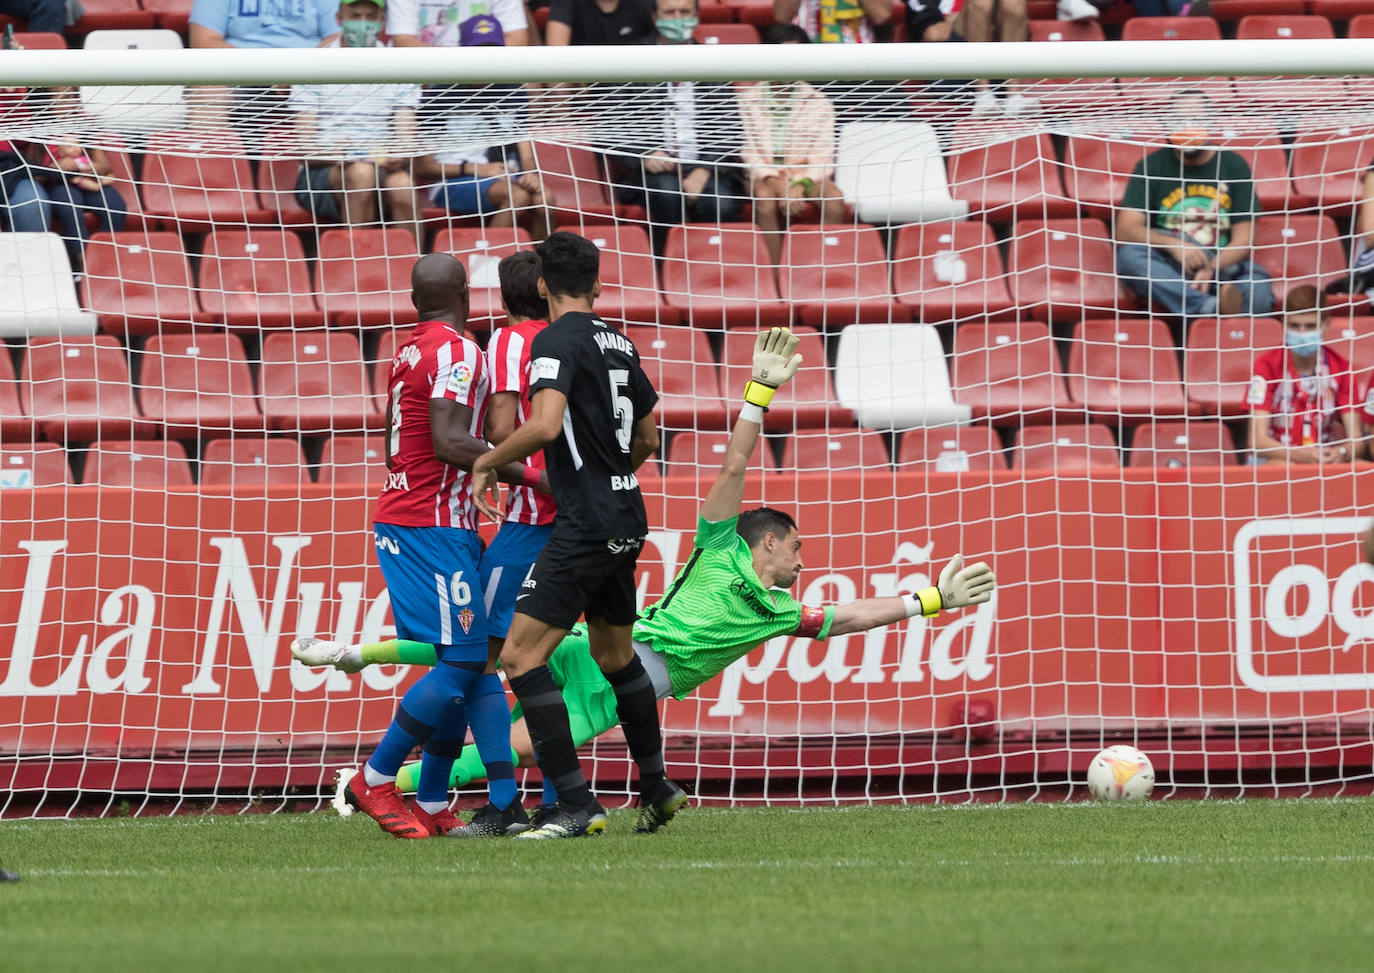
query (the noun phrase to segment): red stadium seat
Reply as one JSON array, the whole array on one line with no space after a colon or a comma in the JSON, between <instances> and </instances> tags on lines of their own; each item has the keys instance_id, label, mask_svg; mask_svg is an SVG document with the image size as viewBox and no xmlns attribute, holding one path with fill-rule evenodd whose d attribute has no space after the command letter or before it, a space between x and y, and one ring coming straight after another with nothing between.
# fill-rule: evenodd
<instances>
[{"instance_id":1,"label":"red stadium seat","mask_svg":"<svg viewBox=\"0 0 1374 973\"><path fill-rule=\"evenodd\" d=\"M1248 415L1249 409L1246 400L1254 359L1259 353L1283 344L1283 325L1275 318L1257 318L1233 317L1196 319L1189 324L1185 354L1185 389L1195 412L1230 417Z\"/></svg>"},{"instance_id":2,"label":"red stadium seat","mask_svg":"<svg viewBox=\"0 0 1374 973\"><path fill-rule=\"evenodd\" d=\"M898 452L898 470L928 473L1003 470L1009 467L998 432L990 426L979 424L975 425L911 430L903 435Z\"/></svg>"},{"instance_id":3,"label":"red stadium seat","mask_svg":"<svg viewBox=\"0 0 1374 973\"><path fill-rule=\"evenodd\" d=\"M1097 313L1118 311L1124 304L1115 268L1114 246L1106 225L1098 219L1021 221L1014 225L1010 248L1011 294L1020 314L1043 320L1072 321Z\"/></svg>"},{"instance_id":4,"label":"red stadium seat","mask_svg":"<svg viewBox=\"0 0 1374 973\"><path fill-rule=\"evenodd\" d=\"M1018 432L1013 448L1013 468L1028 470L1080 471L1090 468L1120 468L1120 455L1110 430L1099 422L1077 425L1025 426Z\"/></svg>"},{"instance_id":5,"label":"red stadium seat","mask_svg":"<svg viewBox=\"0 0 1374 973\"><path fill-rule=\"evenodd\" d=\"M1007 222L1014 218L1055 218L1075 216L1079 204L1064 193L1061 170L1048 132L995 141L962 151L950 152L948 159L950 189L954 198L968 203L970 214L994 222ZM975 136L979 128L986 129L993 123L963 123L956 128L955 145L961 136Z\"/></svg>"},{"instance_id":6,"label":"red stadium seat","mask_svg":"<svg viewBox=\"0 0 1374 973\"><path fill-rule=\"evenodd\" d=\"M470 294L469 327L487 330L504 322L505 316L501 308L497 270L501 258L533 246L532 237L521 227L480 227L442 229L435 237L433 252L448 252L462 260L467 270Z\"/></svg>"},{"instance_id":7,"label":"red stadium seat","mask_svg":"<svg viewBox=\"0 0 1374 973\"><path fill-rule=\"evenodd\" d=\"M771 0L725 0L725 4L732 10L736 20L743 23L750 24L761 30L776 23Z\"/></svg>"},{"instance_id":8,"label":"red stadium seat","mask_svg":"<svg viewBox=\"0 0 1374 973\"><path fill-rule=\"evenodd\" d=\"M1081 205L1093 216L1111 218L1123 198L1132 171L1142 158L1161 143L1160 132L1141 130L1128 141L1119 136L1072 135L1067 139L1063 173L1067 195Z\"/></svg>"},{"instance_id":9,"label":"red stadium seat","mask_svg":"<svg viewBox=\"0 0 1374 973\"><path fill-rule=\"evenodd\" d=\"M134 172L130 155L122 139L115 135L101 135L99 142L111 167L112 188L118 191L126 206L125 232L145 228L148 222L145 217L140 190ZM88 214L88 226L95 230L94 215Z\"/></svg>"},{"instance_id":10,"label":"red stadium seat","mask_svg":"<svg viewBox=\"0 0 1374 973\"><path fill-rule=\"evenodd\" d=\"M1272 276L1276 306L1281 306L1288 292L1299 285L1310 284L1320 289L1327 283L1346 277L1349 266L1334 219L1328 215L1276 215L1259 217L1255 222L1253 233L1253 259Z\"/></svg>"},{"instance_id":11,"label":"red stadium seat","mask_svg":"<svg viewBox=\"0 0 1374 973\"><path fill-rule=\"evenodd\" d=\"M140 0L144 10L154 14L158 28L173 30L181 35L189 32L189 16L192 4L190 0Z\"/></svg>"},{"instance_id":12,"label":"red stadium seat","mask_svg":"<svg viewBox=\"0 0 1374 973\"><path fill-rule=\"evenodd\" d=\"M226 131L190 131L157 133L149 137L142 181L144 208L147 215L161 219L166 228L189 232L203 232L226 225L269 222L274 214L258 206L249 165L242 142L236 132Z\"/></svg>"},{"instance_id":13,"label":"red stadium seat","mask_svg":"<svg viewBox=\"0 0 1374 973\"><path fill-rule=\"evenodd\" d=\"M1326 343L1342 355L1358 374L1374 368L1374 317L1364 315L1332 320L1326 338ZM1281 342L1281 335L1274 345Z\"/></svg>"},{"instance_id":14,"label":"red stadium seat","mask_svg":"<svg viewBox=\"0 0 1374 973\"><path fill-rule=\"evenodd\" d=\"M609 322L633 322L637 323L676 322L677 314L663 304L657 292L654 256L646 230L640 225L587 223L574 230L592 241L601 251L600 266L601 293L595 304L596 313Z\"/></svg>"},{"instance_id":15,"label":"red stadium seat","mask_svg":"<svg viewBox=\"0 0 1374 973\"><path fill-rule=\"evenodd\" d=\"M0 441L27 440L33 438L34 424L21 406L19 389L8 347L0 347Z\"/></svg>"},{"instance_id":16,"label":"red stadium seat","mask_svg":"<svg viewBox=\"0 0 1374 973\"><path fill-rule=\"evenodd\" d=\"M301 205L294 194L301 161L290 156L291 150L283 138L274 139L270 136L264 140L264 158L258 164L255 186L259 207L272 214L273 221L288 225L323 224L325 220L316 220L314 214Z\"/></svg>"},{"instance_id":17,"label":"red stadium seat","mask_svg":"<svg viewBox=\"0 0 1374 973\"><path fill-rule=\"evenodd\" d=\"M25 50L67 50L69 46L63 34L52 32L40 32L16 31L13 35L14 49Z\"/></svg>"},{"instance_id":18,"label":"red stadium seat","mask_svg":"<svg viewBox=\"0 0 1374 973\"><path fill-rule=\"evenodd\" d=\"M48 440L86 442L102 439L151 438L155 424L144 420L133 399L129 369L123 347L109 334L91 337L31 338L20 378L21 403Z\"/></svg>"},{"instance_id":19,"label":"red stadium seat","mask_svg":"<svg viewBox=\"0 0 1374 973\"><path fill-rule=\"evenodd\" d=\"M1122 28L1122 40L1222 40L1222 34L1217 21L1211 17L1199 16L1174 16L1148 17L1139 16L1128 19Z\"/></svg>"},{"instance_id":20,"label":"red stadium seat","mask_svg":"<svg viewBox=\"0 0 1374 973\"><path fill-rule=\"evenodd\" d=\"M96 444L88 453L82 483L111 487L128 487L152 489L194 485L185 449L180 442L157 440L152 441L109 441Z\"/></svg>"},{"instance_id":21,"label":"red stadium seat","mask_svg":"<svg viewBox=\"0 0 1374 973\"><path fill-rule=\"evenodd\" d=\"M296 432L351 432L381 426L382 412L370 386L358 339L352 333L337 331L295 331L271 333L264 339L259 382L262 393L263 412L269 429Z\"/></svg>"},{"instance_id":22,"label":"red stadium seat","mask_svg":"<svg viewBox=\"0 0 1374 973\"><path fill-rule=\"evenodd\" d=\"M600 158L590 150L551 143L534 141L533 151L547 197L552 197L555 222L579 225L583 219L598 222L614 217L618 211L609 194L609 184ZM643 219L644 211L640 207L639 216Z\"/></svg>"},{"instance_id":23,"label":"red stadium seat","mask_svg":"<svg viewBox=\"0 0 1374 973\"><path fill-rule=\"evenodd\" d=\"M179 234L167 232L124 231L116 234L98 233L92 237L85 252L81 291L83 304L98 315L101 329L112 334L156 334L188 329L195 323L213 320L201 310L192 284L189 263Z\"/></svg>"},{"instance_id":24,"label":"red stadium seat","mask_svg":"<svg viewBox=\"0 0 1374 973\"><path fill-rule=\"evenodd\" d=\"M706 430L727 428L729 417L722 395L715 363L705 332L683 327L628 326L625 331L639 352L643 368L659 394L658 422L667 429L689 429Z\"/></svg>"},{"instance_id":25,"label":"red stadium seat","mask_svg":"<svg viewBox=\"0 0 1374 973\"><path fill-rule=\"evenodd\" d=\"M793 332L800 340L798 349L807 364L788 385L779 390L765 418L765 429L771 431L787 431L795 428L838 427L851 426L854 421L852 412L838 404L833 388L823 337L812 329L798 326ZM725 334L722 364L722 388L733 398L740 394L750 377L755 334L743 331L732 331Z\"/></svg>"},{"instance_id":26,"label":"red stadium seat","mask_svg":"<svg viewBox=\"0 0 1374 973\"><path fill-rule=\"evenodd\" d=\"M836 329L858 322L890 322L894 311L889 280L889 268L883 240L872 226L858 225L830 228L795 228L785 235L778 275L780 296L794 306L803 325Z\"/></svg>"},{"instance_id":27,"label":"red stadium seat","mask_svg":"<svg viewBox=\"0 0 1374 973\"><path fill-rule=\"evenodd\" d=\"M781 469L785 471L807 471L856 470L867 472L889 471L890 463L886 443L882 434L871 430L851 430L819 431L798 431L786 437L782 453Z\"/></svg>"},{"instance_id":28,"label":"red stadium seat","mask_svg":"<svg viewBox=\"0 0 1374 973\"><path fill-rule=\"evenodd\" d=\"M956 402L971 407L974 419L999 425L1052 422L1056 416L1081 411L1071 404L1057 351L1048 326L1037 320L1011 323L964 323L955 328L951 378Z\"/></svg>"},{"instance_id":29,"label":"red stadium seat","mask_svg":"<svg viewBox=\"0 0 1374 973\"><path fill-rule=\"evenodd\" d=\"M751 223L674 226L667 236L662 267L663 293L668 304L677 310L681 321L699 327L746 327L754 329L787 324L791 311L780 299L772 265L761 232Z\"/></svg>"},{"instance_id":30,"label":"red stadium seat","mask_svg":"<svg viewBox=\"0 0 1374 973\"><path fill-rule=\"evenodd\" d=\"M297 235L283 229L266 227L246 231L217 229L206 237L199 273L201 307L231 328L294 328L317 327L324 325L324 314L318 309L300 239Z\"/></svg>"},{"instance_id":31,"label":"red stadium seat","mask_svg":"<svg viewBox=\"0 0 1374 973\"><path fill-rule=\"evenodd\" d=\"M1212 16L1219 21L1237 21L1252 15L1288 16L1304 14L1306 0L1212 0Z\"/></svg>"},{"instance_id":32,"label":"red stadium seat","mask_svg":"<svg viewBox=\"0 0 1374 973\"><path fill-rule=\"evenodd\" d=\"M1374 160L1374 128L1362 127L1300 133L1294 144L1291 161L1295 189L1298 195L1315 200L1324 210L1336 215L1346 215L1363 196L1362 175Z\"/></svg>"},{"instance_id":33,"label":"red stadium seat","mask_svg":"<svg viewBox=\"0 0 1374 973\"><path fill-rule=\"evenodd\" d=\"M1056 19L1050 20L1033 19L1028 22L1028 41L1035 42L1091 41L1102 41L1106 39L1100 23L1095 20L1068 22Z\"/></svg>"},{"instance_id":34,"label":"red stadium seat","mask_svg":"<svg viewBox=\"0 0 1374 973\"><path fill-rule=\"evenodd\" d=\"M0 495L6 489L64 486L75 482L69 467L66 451L62 446L50 443L0 443Z\"/></svg>"},{"instance_id":35,"label":"red stadium seat","mask_svg":"<svg viewBox=\"0 0 1374 973\"><path fill-rule=\"evenodd\" d=\"M299 441L291 437L272 437L263 439L253 438L213 439L206 446L200 464L200 486L227 486L237 488L277 485L297 486L309 483L304 455Z\"/></svg>"},{"instance_id":36,"label":"red stadium seat","mask_svg":"<svg viewBox=\"0 0 1374 973\"><path fill-rule=\"evenodd\" d=\"M1182 386L1176 347L1167 327L1161 320L1124 319L1086 319L1076 326L1070 352L1068 384L1071 398L1084 405L1091 416L1134 422L1187 415L1190 409Z\"/></svg>"},{"instance_id":37,"label":"red stadium seat","mask_svg":"<svg viewBox=\"0 0 1374 973\"><path fill-rule=\"evenodd\" d=\"M989 225L980 221L905 225L898 231L894 255L894 291L900 303L911 308L912 320L926 323L1003 317L1014 311L1001 255Z\"/></svg>"},{"instance_id":38,"label":"red stadium seat","mask_svg":"<svg viewBox=\"0 0 1374 973\"><path fill-rule=\"evenodd\" d=\"M1219 466L1237 464L1239 460L1230 430L1222 422L1213 420L1151 421L1136 428L1129 453L1129 466L1181 467L1188 466Z\"/></svg>"},{"instance_id":39,"label":"red stadium seat","mask_svg":"<svg viewBox=\"0 0 1374 973\"><path fill-rule=\"evenodd\" d=\"M361 435L336 435L325 440L321 457L318 480L323 483L364 485L370 489L378 489L385 483L387 472L384 438Z\"/></svg>"},{"instance_id":40,"label":"red stadium seat","mask_svg":"<svg viewBox=\"0 0 1374 973\"><path fill-rule=\"evenodd\" d=\"M81 0L82 15L69 29L72 34L82 35L95 30L148 29L155 27L155 15L126 0Z\"/></svg>"},{"instance_id":41,"label":"red stadium seat","mask_svg":"<svg viewBox=\"0 0 1374 973\"><path fill-rule=\"evenodd\" d=\"M410 297L410 273L419 255L414 236L406 230L398 228L363 228L327 230L320 235L318 259L315 270L316 288L322 308L330 325L346 327L370 327L414 322L415 312Z\"/></svg>"},{"instance_id":42,"label":"red stadium seat","mask_svg":"<svg viewBox=\"0 0 1374 973\"><path fill-rule=\"evenodd\" d=\"M759 30L754 25L737 23L703 23L694 30L693 37L696 43L709 45L718 44L756 44L760 42Z\"/></svg>"},{"instance_id":43,"label":"red stadium seat","mask_svg":"<svg viewBox=\"0 0 1374 973\"><path fill-rule=\"evenodd\" d=\"M1347 26L1346 36L1350 38L1367 38L1374 37L1374 11L1357 13L1351 17ZM1347 0L1357 4L1362 8L1368 11L1369 5L1362 0ZM1313 8L1323 0L1313 0ZM1341 0L1328 0L1328 2L1341 2ZM1338 16L1332 19L1340 19Z\"/></svg>"},{"instance_id":44,"label":"red stadium seat","mask_svg":"<svg viewBox=\"0 0 1374 973\"><path fill-rule=\"evenodd\" d=\"M1217 134L1219 146L1241 156L1251 168L1254 180L1254 189L1261 211L1270 213L1307 208L1315 204L1315 198L1300 196L1294 189L1289 175L1287 154L1276 128L1272 125L1250 128L1243 132L1227 128L1224 124Z\"/></svg>"},{"instance_id":45,"label":"red stadium seat","mask_svg":"<svg viewBox=\"0 0 1374 973\"><path fill-rule=\"evenodd\" d=\"M722 431L709 432L678 432L671 437L666 454L665 475L688 473L698 470L707 483L713 480L722 463L730 434ZM756 449L750 463L750 472L758 472L766 468L773 471L777 468L771 448L765 443Z\"/></svg>"},{"instance_id":46,"label":"red stadium seat","mask_svg":"<svg viewBox=\"0 0 1374 973\"><path fill-rule=\"evenodd\" d=\"M233 333L205 332L192 334L156 335L149 339L142 354L139 400L146 417L162 426L166 437L172 439L198 439L230 432L263 431L265 422L257 404L250 369L241 340Z\"/></svg>"},{"instance_id":47,"label":"red stadium seat","mask_svg":"<svg viewBox=\"0 0 1374 973\"><path fill-rule=\"evenodd\" d=\"M1237 27L1236 40L1283 39L1319 39L1334 38L1335 34L1330 22L1325 16L1301 15L1275 15L1251 14L1241 18Z\"/></svg>"}]
</instances>

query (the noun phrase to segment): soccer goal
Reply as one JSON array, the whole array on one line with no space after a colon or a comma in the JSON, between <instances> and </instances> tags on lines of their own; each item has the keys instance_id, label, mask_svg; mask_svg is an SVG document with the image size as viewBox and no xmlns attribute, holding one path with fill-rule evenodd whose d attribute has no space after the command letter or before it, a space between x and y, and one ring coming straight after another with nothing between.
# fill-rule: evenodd
<instances>
[{"instance_id":1,"label":"soccer goal","mask_svg":"<svg viewBox=\"0 0 1374 973\"><path fill-rule=\"evenodd\" d=\"M376 743L414 671L377 665L354 675L300 667L286 647L299 634L370 643L393 631L373 548L369 509L384 479L381 394L390 360L414 323L408 272L419 254L450 251L466 263L477 340L503 321L496 264L554 228L585 234L602 249L600 314L631 335L661 393L662 452L641 471L652 530L640 561L643 604L660 597L690 555L699 505L716 473L759 327L788 323L801 337L805 368L769 411L747 499L793 513L806 543L797 598L814 606L922 589L952 553L992 562L1000 582L994 601L966 614L829 639L776 638L662 713L671 774L704 799L740 802L1012 799L1083 794L1088 759L1105 744L1133 744L1154 759L1161 794L1326 793L1370 786L1374 669L1374 572L1356 544L1374 498L1362 413L1374 364L1374 315L1351 263L1363 246L1364 173L1374 158L1374 40L946 45L508 50L114 51L1 53L0 136L16 145L0 265L0 814L65 812L82 803L170 807L191 799L314 800ZM1313 377L1285 372L1285 302L1306 293L1326 308L1325 352ZM1166 202L1132 196L1132 170L1185 149L1225 160ZM597 793L630 796L631 768L617 739L589 748ZM1133 263L1117 251L1128 213L1150 221ZM1280 362L1271 397L1255 363L1271 351ZM1274 416L1263 442L1251 428L1256 402Z\"/></svg>"}]
</instances>

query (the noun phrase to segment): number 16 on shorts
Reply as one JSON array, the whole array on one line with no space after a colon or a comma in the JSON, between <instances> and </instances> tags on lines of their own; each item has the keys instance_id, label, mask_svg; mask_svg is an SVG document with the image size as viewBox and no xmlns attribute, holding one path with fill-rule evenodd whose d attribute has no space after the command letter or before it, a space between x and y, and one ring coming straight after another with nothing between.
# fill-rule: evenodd
<instances>
[{"instance_id":1,"label":"number 16 on shorts","mask_svg":"<svg viewBox=\"0 0 1374 973\"><path fill-rule=\"evenodd\" d=\"M389 593L398 636L441 646L471 646L485 657L487 641L487 619L479 582L480 539L474 531L448 527L408 527L378 523L373 526L378 559Z\"/></svg>"}]
</instances>

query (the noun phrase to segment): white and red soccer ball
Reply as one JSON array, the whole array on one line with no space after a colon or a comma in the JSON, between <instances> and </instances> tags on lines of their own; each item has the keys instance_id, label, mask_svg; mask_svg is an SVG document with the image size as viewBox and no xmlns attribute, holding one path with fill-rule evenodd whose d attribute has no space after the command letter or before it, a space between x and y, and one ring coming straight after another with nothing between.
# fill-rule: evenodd
<instances>
[{"instance_id":1,"label":"white and red soccer ball","mask_svg":"<svg viewBox=\"0 0 1374 973\"><path fill-rule=\"evenodd\" d=\"M1087 780L1089 792L1094 799L1100 801L1137 801L1147 799L1152 792L1155 780L1154 768L1149 758L1142 751L1127 745L1113 745L1099 752L1092 760L1088 767Z\"/></svg>"}]
</instances>

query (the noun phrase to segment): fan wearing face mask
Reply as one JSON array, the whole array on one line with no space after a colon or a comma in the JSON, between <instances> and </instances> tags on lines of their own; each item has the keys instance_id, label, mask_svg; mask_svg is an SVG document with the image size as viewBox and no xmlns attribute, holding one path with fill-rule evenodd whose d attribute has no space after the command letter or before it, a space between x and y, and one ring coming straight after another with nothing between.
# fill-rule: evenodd
<instances>
[{"instance_id":1,"label":"fan wearing face mask","mask_svg":"<svg viewBox=\"0 0 1374 973\"><path fill-rule=\"evenodd\" d=\"M1302 285L1289 292L1284 307L1285 345L1262 353L1255 360L1247 398L1251 410L1250 445L1257 463L1343 463L1364 457L1360 432L1361 417L1353 398L1353 376L1348 361L1324 343L1329 316L1315 287Z\"/></svg>"},{"instance_id":2,"label":"fan wearing face mask","mask_svg":"<svg viewBox=\"0 0 1374 973\"><path fill-rule=\"evenodd\" d=\"M1154 306L1183 317L1229 315L1263 316L1275 306L1270 278L1252 259L1252 226L1259 213L1250 166L1236 153L1217 148L1210 108L1201 91L1187 90L1175 94L1168 117L1170 146L1150 152L1135 166L1116 217L1117 269L1127 287Z\"/></svg>"}]
</instances>

